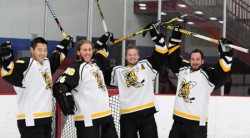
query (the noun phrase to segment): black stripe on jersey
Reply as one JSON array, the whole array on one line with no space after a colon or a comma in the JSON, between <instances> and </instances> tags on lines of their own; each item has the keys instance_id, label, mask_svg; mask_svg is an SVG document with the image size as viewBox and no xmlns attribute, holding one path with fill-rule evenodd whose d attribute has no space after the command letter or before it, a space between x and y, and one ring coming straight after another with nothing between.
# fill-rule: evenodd
<instances>
[{"instance_id":1,"label":"black stripe on jersey","mask_svg":"<svg viewBox=\"0 0 250 138\"><path fill-rule=\"evenodd\" d=\"M183 70L187 70L188 67L186 66L182 67L179 69L179 73L180 72Z\"/></svg>"},{"instance_id":2,"label":"black stripe on jersey","mask_svg":"<svg viewBox=\"0 0 250 138\"><path fill-rule=\"evenodd\" d=\"M82 63L86 65L83 65L81 72L80 76L81 74L81 82L82 80L82 74L84 69L87 64L85 63Z\"/></svg>"},{"instance_id":3,"label":"black stripe on jersey","mask_svg":"<svg viewBox=\"0 0 250 138\"><path fill-rule=\"evenodd\" d=\"M25 80L26 75L28 72L30 68L33 63L34 59L32 59L31 62L28 67L26 72L23 77L23 80Z\"/></svg>"},{"instance_id":4,"label":"black stripe on jersey","mask_svg":"<svg viewBox=\"0 0 250 138\"><path fill-rule=\"evenodd\" d=\"M207 74L204 70L200 69L200 71L205 77L208 81L208 83L211 87L215 87L215 85L209 81L209 78Z\"/></svg>"},{"instance_id":5,"label":"black stripe on jersey","mask_svg":"<svg viewBox=\"0 0 250 138\"><path fill-rule=\"evenodd\" d=\"M112 72L114 73L112 77L111 75L113 82L111 83L114 83L114 76L116 76L115 72L116 74L116 69L121 68L126 68L124 66L120 65L115 67L114 67Z\"/></svg>"},{"instance_id":6,"label":"black stripe on jersey","mask_svg":"<svg viewBox=\"0 0 250 138\"><path fill-rule=\"evenodd\" d=\"M157 74L158 72L153 69L151 64L146 60L142 60L137 63L146 63L150 69L151 69L153 73Z\"/></svg>"}]
</instances>

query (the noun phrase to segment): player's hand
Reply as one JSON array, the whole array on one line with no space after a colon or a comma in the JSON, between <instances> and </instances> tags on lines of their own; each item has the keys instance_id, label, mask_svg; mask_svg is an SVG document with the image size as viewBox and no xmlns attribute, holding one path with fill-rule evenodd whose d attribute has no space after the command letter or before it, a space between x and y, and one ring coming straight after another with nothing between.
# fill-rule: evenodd
<instances>
[{"instance_id":1,"label":"player's hand","mask_svg":"<svg viewBox=\"0 0 250 138\"><path fill-rule=\"evenodd\" d=\"M5 67L7 67L11 62L12 61L14 60L13 49L11 44L12 43L8 41L3 43L2 43L0 47L0 64L4 66Z\"/></svg>"},{"instance_id":2,"label":"player's hand","mask_svg":"<svg viewBox=\"0 0 250 138\"><path fill-rule=\"evenodd\" d=\"M60 42L56 47L56 50L59 52L61 52L65 54L65 56L67 56L68 50L74 47L74 45L73 38L70 36L68 36Z\"/></svg>"},{"instance_id":3,"label":"player's hand","mask_svg":"<svg viewBox=\"0 0 250 138\"><path fill-rule=\"evenodd\" d=\"M178 23L176 26L175 24L173 31L172 30L172 35L169 40L169 43L173 45L179 45L179 44L181 41L182 33L178 31L182 28L181 27Z\"/></svg>"},{"instance_id":4,"label":"player's hand","mask_svg":"<svg viewBox=\"0 0 250 138\"><path fill-rule=\"evenodd\" d=\"M73 98L73 96L71 92L63 92L59 94L57 98L57 100L59 103L62 111L65 116L70 115L74 115L75 113L75 102Z\"/></svg>"},{"instance_id":5,"label":"player's hand","mask_svg":"<svg viewBox=\"0 0 250 138\"><path fill-rule=\"evenodd\" d=\"M223 56L225 55L226 56L232 56L233 54L232 48L228 46L230 45L228 44L232 44L232 42L224 38L221 38L217 41L219 41L218 49L222 57Z\"/></svg>"},{"instance_id":6,"label":"player's hand","mask_svg":"<svg viewBox=\"0 0 250 138\"><path fill-rule=\"evenodd\" d=\"M97 50L104 49L107 51L108 51L108 46L114 42L113 33L109 32L107 32L101 36L96 42L95 47Z\"/></svg>"},{"instance_id":7,"label":"player's hand","mask_svg":"<svg viewBox=\"0 0 250 138\"><path fill-rule=\"evenodd\" d=\"M161 46L161 47L165 46L165 36L157 30L158 25L159 27L159 22L155 22L148 24L144 29L152 28L149 30L151 38L155 43L157 45ZM146 32L145 32L141 35L145 36L146 34Z\"/></svg>"}]
</instances>

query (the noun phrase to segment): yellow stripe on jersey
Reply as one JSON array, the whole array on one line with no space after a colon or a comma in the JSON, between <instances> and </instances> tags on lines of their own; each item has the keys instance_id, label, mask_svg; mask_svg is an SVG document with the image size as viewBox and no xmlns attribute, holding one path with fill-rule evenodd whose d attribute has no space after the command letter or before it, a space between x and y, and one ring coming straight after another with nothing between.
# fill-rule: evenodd
<instances>
[{"instance_id":1,"label":"yellow stripe on jersey","mask_svg":"<svg viewBox=\"0 0 250 138\"><path fill-rule=\"evenodd\" d=\"M17 60L16 63L19 63L24 64L26 62L23 60Z\"/></svg>"},{"instance_id":2,"label":"yellow stripe on jersey","mask_svg":"<svg viewBox=\"0 0 250 138\"><path fill-rule=\"evenodd\" d=\"M34 118L39 118L48 117L52 116L52 112L42 112L40 113L34 113Z\"/></svg>"},{"instance_id":3,"label":"yellow stripe on jersey","mask_svg":"<svg viewBox=\"0 0 250 138\"><path fill-rule=\"evenodd\" d=\"M227 64L222 58L221 60L220 58L219 63L224 72L227 72L231 70L231 64Z\"/></svg>"},{"instance_id":4,"label":"yellow stripe on jersey","mask_svg":"<svg viewBox=\"0 0 250 138\"><path fill-rule=\"evenodd\" d=\"M92 119L95 119L103 117L110 115L111 115L111 110L107 110L107 111L97 113L91 114ZM73 118L77 121L84 120L84 116L83 115L81 116L76 116Z\"/></svg>"},{"instance_id":5,"label":"yellow stripe on jersey","mask_svg":"<svg viewBox=\"0 0 250 138\"><path fill-rule=\"evenodd\" d=\"M98 50L97 53L99 53L105 57L106 58L107 58L107 54L102 50Z\"/></svg>"},{"instance_id":6,"label":"yellow stripe on jersey","mask_svg":"<svg viewBox=\"0 0 250 138\"><path fill-rule=\"evenodd\" d=\"M12 65L9 71L8 72L3 69L1 71L1 76L3 77L11 75L13 71L15 64L14 65L12 61L11 63Z\"/></svg>"},{"instance_id":7,"label":"yellow stripe on jersey","mask_svg":"<svg viewBox=\"0 0 250 138\"><path fill-rule=\"evenodd\" d=\"M174 51L180 47L179 45L178 45L174 47L169 50L169 55L174 52Z\"/></svg>"},{"instance_id":8,"label":"yellow stripe on jersey","mask_svg":"<svg viewBox=\"0 0 250 138\"><path fill-rule=\"evenodd\" d=\"M25 118L25 114L21 114L15 117L18 119L24 119Z\"/></svg>"},{"instance_id":9,"label":"yellow stripe on jersey","mask_svg":"<svg viewBox=\"0 0 250 138\"><path fill-rule=\"evenodd\" d=\"M188 114L181 112L180 112L176 110L174 110L174 114L181 117L192 120L200 121L200 116L197 116ZM206 121L208 121L208 119L206 116Z\"/></svg>"},{"instance_id":10,"label":"yellow stripe on jersey","mask_svg":"<svg viewBox=\"0 0 250 138\"><path fill-rule=\"evenodd\" d=\"M164 54L168 52L168 49L166 48L163 49L155 48L155 52L156 51L159 53Z\"/></svg>"},{"instance_id":11,"label":"yellow stripe on jersey","mask_svg":"<svg viewBox=\"0 0 250 138\"><path fill-rule=\"evenodd\" d=\"M39 113L35 113L33 114L34 118L38 118L51 117L52 116L52 112L43 112ZM21 114L15 117L18 119L24 119L26 115L25 114Z\"/></svg>"},{"instance_id":12,"label":"yellow stripe on jersey","mask_svg":"<svg viewBox=\"0 0 250 138\"><path fill-rule=\"evenodd\" d=\"M127 109L124 109L120 111L122 115L123 114L124 114L137 111L144 109L146 109L154 106L154 102L152 102L142 105Z\"/></svg>"}]
</instances>

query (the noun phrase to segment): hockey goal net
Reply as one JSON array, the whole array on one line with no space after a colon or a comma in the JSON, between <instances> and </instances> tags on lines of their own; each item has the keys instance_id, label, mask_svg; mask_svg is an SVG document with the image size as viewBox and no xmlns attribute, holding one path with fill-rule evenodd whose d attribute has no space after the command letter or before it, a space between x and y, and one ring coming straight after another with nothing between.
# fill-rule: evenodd
<instances>
[{"instance_id":1,"label":"hockey goal net","mask_svg":"<svg viewBox=\"0 0 250 138\"><path fill-rule=\"evenodd\" d=\"M54 111L53 117L52 128L52 138L77 138L75 125L74 122L73 116L65 116L63 115L58 103L57 105L55 101L54 107L53 111ZM119 101L118 90L112 89L113 90L109 90L109 101L112 112L112 113L114 120L114 121L119 138L120 136L119 114Z\"/></svg>"}]
</instances>

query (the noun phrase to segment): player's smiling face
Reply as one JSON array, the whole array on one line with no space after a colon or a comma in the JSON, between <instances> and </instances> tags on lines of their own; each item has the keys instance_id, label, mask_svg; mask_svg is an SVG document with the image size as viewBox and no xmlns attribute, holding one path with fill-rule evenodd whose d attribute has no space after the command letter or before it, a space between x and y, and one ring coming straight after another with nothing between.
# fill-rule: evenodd
<instances>
[{"instance_id":1,"label":"player's smiling face","mask_svg":"<svg viewBox=\"0 0 250 138\"><path fill-rule=\"evenodd\" d=\"M129 66L133 66L136 65L140 57L137 49L129 49L127 50L126 59L127 61Z\"/></svg>"},{"instance_id":2,"label":"player's smiling face","mask_svg":"<svg viewBox=\"0 0 250 138\"><path fill-rule=\"evenodd\" d=\"M202 59L201 54L198 52L194 52L196 53L192 53L190 59L190 64L193 71L195 71L199 70L202 65L203 65L204 61L204 59Z\"/></svg>"},{"instance_id":3,"label":"player's smiling face","mask_svg":"<svg viewBox=\"0 0 250 138\"><path fill-rule=\"evenodd\" d=\"M85 63L90 63L93 55L93 49L91 44L87 43L84 44L80 46L80 50L77 50L77 54L80 58L81 60L87 62Z\"/></svg>"},{"instance_id":4,"label":"player's smiling face","mask_svg":"<svg viewBox=\"0 0 250 138\"><path fill-rule=\"evenodd\" d=\"M31 47L30 49L31 55L34 60L36 60L41 64L43 64L44 61L47 56L48 52L48 48L47 44L37 43L36 47L34 48Z\"/></svg>"}]
</instances>

